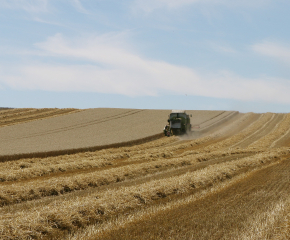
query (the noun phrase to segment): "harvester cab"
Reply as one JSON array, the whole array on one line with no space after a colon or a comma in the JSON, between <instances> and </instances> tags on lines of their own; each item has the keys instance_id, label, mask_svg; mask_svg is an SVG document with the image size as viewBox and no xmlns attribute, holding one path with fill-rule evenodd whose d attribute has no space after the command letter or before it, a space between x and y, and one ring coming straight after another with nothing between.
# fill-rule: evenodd
<instances>
[{"instance_id":1,"label":"harvester cab","mask_svg":"<svg viewBox=\"0 0 290 240\"><path fill-rule=\"evenodd\" d=\"M186 134L190 133L191 129L190 118L191 117L193 116L191 115L186 114L186 111L182 110L173 110L169 116L168 117L168 124L165 126L164 131L165 136L168 136Z\"/></svg>"}]
</instances>

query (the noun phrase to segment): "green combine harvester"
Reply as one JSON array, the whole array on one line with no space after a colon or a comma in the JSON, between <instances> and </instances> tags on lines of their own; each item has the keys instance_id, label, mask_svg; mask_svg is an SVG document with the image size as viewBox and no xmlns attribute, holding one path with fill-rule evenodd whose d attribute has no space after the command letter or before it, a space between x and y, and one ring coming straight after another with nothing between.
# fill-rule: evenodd
<instances>
[{"instance_id":1,"label":"green combine harvester","mask_svg":"<svg viewBox=\"0 0 290 240\"><path fill-rule=\"evenodd\" d=\"M164 131L165 136L180 135L184 134L188 134L191 132L191 128L190 117L192 117L192 115L190 115L186 114L186 111L182 110L173 110L169 116L168 117L168 124L165 126L163 131Z\"/></svg>"}]
</instances>

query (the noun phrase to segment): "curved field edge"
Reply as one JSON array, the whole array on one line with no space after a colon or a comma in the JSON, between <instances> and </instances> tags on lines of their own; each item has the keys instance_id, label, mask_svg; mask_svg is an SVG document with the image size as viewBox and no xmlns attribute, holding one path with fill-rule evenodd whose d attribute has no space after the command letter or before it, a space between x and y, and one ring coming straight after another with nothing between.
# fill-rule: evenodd
<instances>
[{"instance_id":1,"label":"curved field edge","mask_svg":"<svg viewBox=\"0 0 290 240\"><path fill-rule=\"evenodd\" d=\"M161 138L164 136L162 132L162 128L160 128L160 133L152 134L154 135L134 139L129 141L124 141L120 140L117 142L109 144L99 144L95 146L82 147L76 148L68 148L59 150L45 151L38 151L26 153L8 154L0 155L0 162L10 161L15 160L31 158L40 158L56 156L79 153L84 152L91 152L103 149L113 148L117 148L127 146L131 146L139 144ZM227 112L223 111L222 114L218 114L210 119L209 120L214 122L211 122L210 129L212 129L217 126L224 122L229 120L238 114L238 112ZM201 131L203 134L207 127ZM33 110L27 109L25 111L31 111ZM81 110L76 110L76 111L72 113L75 113ZM163 120L166 122L166 119ZM45 135L42 136L45 137ZM191 139L191 137L188 138Z\"/></svg>"},{"instance_id":2,"label":"curved field edge","mask_svg":"<svg viewBox=\"0 0 290 240\"><path fill-rule=\"evenodd\" d=\"M0 156L0 162L4 162L9 161L22 159L29 158L42 158L51 157L55 156L68 155L84 152L92 152L104 149L115 148L123 147L128 146L132 146L152 141L164 137L164 133L160 133L151 136L130 141L111 144L105 145L96 146L80 148L70 149L58 150L54 151L40 152L29 153L25 154L5 155Z\"/></svg>"},{"instance_id":3,"label":"curved field edge","mask_svg":"<svg viewBox=\"0 0 290 240\"><path fill-rule=\"evenodd\" d=\"M1 148L0 155L6 157L14 155L21 155L25 154L32 155L45 152L53 155L55 151L63 151L67 153L68 149L74 153L75 149L86 149L97 146L104 146L132 141L155 135L161 133L166 123L167 115L170 110L122 109L103 109L97 108L95 109L89 109L67 116L62 116L50 119L45 119L42 121L36 121L32 123L19 124L3 128L0 128L0 142ZM193 117L193 122L201 122L218 114L220 112L210 111L193 111L196 116ZM220 121L220 115L212 120L216 122ZM201 112L201 117L197 115Z\"/></svg>"},{"instance_id":4,"label":"curved field edge","mask_svg":"<svg viewBox=\"0 0 290 240\"><path fill-rule=\"evenodd\" d=\"M124 161L131 158L135 162L153 161L159 158L164 158L172 156L172 154L159 149L167 144L176 142L178 138L167 138L165 137L160 139L129 147L112 148L99 150L100 151L79 153L71 155L66 155L42 158L30 158L0 163L0 182L6 182L15 181L42 177L48 175L54 177L54 173L58 175L60 173L63 175L71 172L75 174L79 171L85 170L90 172L90 169L94 171L100 168L108 166L116 167L129 164ZM133 161L129 161L131 165ZM140 159L142 161L136 161Z\"/></svg>"}]
</instances>

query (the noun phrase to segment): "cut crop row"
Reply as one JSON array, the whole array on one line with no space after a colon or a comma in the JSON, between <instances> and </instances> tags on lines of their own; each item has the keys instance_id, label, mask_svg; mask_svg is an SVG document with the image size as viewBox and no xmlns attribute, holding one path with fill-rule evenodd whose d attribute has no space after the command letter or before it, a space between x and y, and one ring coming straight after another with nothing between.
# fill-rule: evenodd
<instances>
[{"instance_id":1,"label":"cut crop row","mask_svg":"<svg viewBox=\"0 0 290 240\"><path fill-rule=\"evenodd\" d=\"M212 150L219 149L221 145L225 145L234 144L246 135L268 120L268 116L264 115L256 122L241 132L219 143L212 144L207 147L196 150L190 151L175 155L172 151L176 151L182 149L186 149L203 143L210 140L212 138L209 136L179 144L171 146L163 146L170 143L176 142L178 138L164 138L151 142L131 147L126 147L109 149L93 152L82 153L71 155L65 155L56 157L25 159L12 162L2 163L0 165L0 181L15 181L21 179L26 179L34 177L43 176L51 173L64 172L80 169L98 168L101 167L115 164L115 160L120 159L127 159L126 162L136 162L153 161L162 158L182 157L189 155L193 155L204 152L208 152ZM157 147L162 147L161 149Z\"/></svg>"},{"instance_id":2,"label":"cut crop row","mask_svg":"<svg viewBox=\"0 0 290 240\"><path fill-rule=\"evenodd\" d=\"M171 143L177 140L176 138L163 138L161 139L138 145L131 147L126 147L107 149L94 152L88 152L69 155L64 155L53 157L41 158L21 159L16 161L12 161L0 163L0 181L4 182L7 181L15 181L23 179L27 179L35 177L44 176L48 174L62 172L94 168L99 168L111 165L117 164L117 160L125 159L137 155L141 157L145 151L150 151L151 148L163 146L165 144Z\"/></svg>"},{"instance_id":3,"label":"cut crop row","mask_svg":"<svg viewBox=\"0 0 290 240\"><path fill-rule=\"evenodd\" d=\"M49 178L32 180L28 182L19 182L1 186L0 197L0 206L36 199L39 199L46 196L58 195L74 191L87 189L93 187L97 187L136 178L174 168L197 164L199 162L212 160L229 156L234 156L235 160L239 159L239 154L244 154L255 153L257 152L249 151L239 150L237 151L218 151L210 153L203 153L181 158L164 159L160 159L153 162L148 162L103 170L87 173L77 173L67 176L60 176Z\"/></svg>"},{"instance_id":4,"label":"cut crop row","mask_svg":"<svg viewBox=\"0 0 290 240\"><path fill-rule=\"evenodd\" d=\"M208 166L207 168L175 177L171 177L164 179L151 181L137 186L123 187L118 189L110 190L98 194L94 193L88 196L58 201L52 203L44 206L40 206L33 209L25 210L11 214L2 214L0 217L0 236L2 239L17 238L26 239L30 238L55 237L65 231L73 231L92 223L103 220L113 215L124 213L131 209L139 208L145 205L153 204L156 200L170 196L188 192L194 189L213 185L217 183L231 178L246 170L252 169L260 166L263 164L276 161L287 154L289 154L289 149L275 149L275 150L264 152L252 157L246 158L232 162L228 162L213 166Z\"/></svg>"}]
</instances>

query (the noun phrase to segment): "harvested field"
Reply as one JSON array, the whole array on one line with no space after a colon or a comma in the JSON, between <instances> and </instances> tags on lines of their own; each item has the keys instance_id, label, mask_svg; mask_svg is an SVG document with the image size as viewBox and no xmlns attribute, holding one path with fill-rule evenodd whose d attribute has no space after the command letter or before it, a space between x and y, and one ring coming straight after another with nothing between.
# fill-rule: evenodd
<instances>
[{"instance_id":1,"label":"harvested field","mask_svg":"<svg viewBox=\"0 0 290 240\"><path fill-rule=\"evenodd\" d=\"M46 152L52 155L59 152L68 152L75 149L96 150L95 146L100 146L116 144L120 144L157 135L159 138L166 123L167 116L171 112L168 110L151 110L129 109L87 109L89 110L79 111L73 114L44 119L40 121L29 122L8 127L0 128L0 156L9 156L6 158L11 159L10 155L20 155L33 156L40 152ZM193 116L193 125L201 125L202 129L219 122L232 116L234 112L216 111L189 111ZM36 110L30 109L22 109L19 113L17 108L12 110L8 110L7 114L11 111L15 114L32 114ZM5 118L6 114L3 113L3 118ZM1 120L1 112L0 114L0 122Z\"/></svg>"},{"instance_id":2,"label":"harvested field","mask_svg":"<svg viewBox=\"0 0 290 240\"><path fill-rule=\"evenodd\" d=\"M47 109L49 108L43 109L28 109L23 108L21 109L3 109L0 113L0 127L12 125L22 123L28 122L30 121L43 119L61 115L80 111L81 110L73 109Z\"/></svg>"},{"instance_id":3,"label":"harvested field","mask_svg":"<svg viewBox=\"0 0 290 240\"><path fill-rule=\"evenodd\" d=\"M216 111L188 111L192 116L192 125L199 126L192 135L179 137L161 137L160 133L165 125L169 110L110 109L91 109L46 119L0 128L0 150L2 155L10 156L13 161L8 158L0 164L0 239L204 239L287 239L290 234L288 213L290 209L289 185L290 167L290 114L281 114L267 113L263 114ZM14 115L15 119L35 114L33 109L18 110L11 109L0 111L8 117ZM76 149L74 154L65 155L61 150ZM55 156L44 157L50 151L56 151ZM28 154L36 152L40 153L38 158ZM26 157L21 159L13 158L22 154ZM13 145L22 142L23 146ZM110 143L116 146L110 148ZM91 151L81 152L86 149Z\"/></svg>"}]
</instances>

